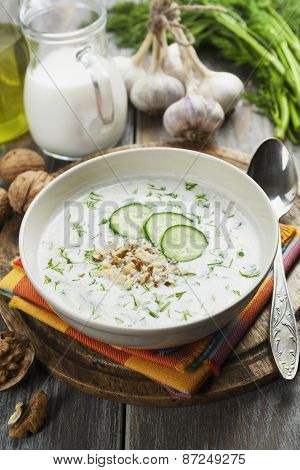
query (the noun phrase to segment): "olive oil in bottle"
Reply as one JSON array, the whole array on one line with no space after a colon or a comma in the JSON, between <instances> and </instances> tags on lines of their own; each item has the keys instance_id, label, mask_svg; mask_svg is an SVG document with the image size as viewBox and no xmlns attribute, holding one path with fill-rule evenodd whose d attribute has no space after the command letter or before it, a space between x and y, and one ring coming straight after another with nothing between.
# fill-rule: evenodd
<instances>
[{"instance_id":1,"label":"olive oil in bottle","mask_svg":"<svg viewBox=\"0 0 300 470\"><path fill-rule=\"evenodd\" d=\"M27 47L25 42L17 27L12 23L0 23L0 143L6 142L15 138L26 132L28 128L24 112L23 101L23 91L24 79L27 65L29 60Z\"/></svg>"}]
</instances>

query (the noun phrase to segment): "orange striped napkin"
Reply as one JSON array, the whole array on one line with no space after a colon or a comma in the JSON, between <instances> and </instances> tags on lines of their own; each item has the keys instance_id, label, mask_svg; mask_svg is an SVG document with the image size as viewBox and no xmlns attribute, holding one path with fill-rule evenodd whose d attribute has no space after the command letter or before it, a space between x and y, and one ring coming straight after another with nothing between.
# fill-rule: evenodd
<instances>
[{"instance_id":1,"label":"orange striped napkin","mask_svg":"<svg viewBox=\"0 0 300 470\"><path fill-rule=\"evenodd\" d=\"M223 363L235 346L251 326L272 295L273 282L272 271L266 278L250 303L241 311L239 315L224 328L215 334L193 343L175 348L156 350L140 350L114 346L93 339L76 330L59 318L47 303L35 290L24 272L20 258L12 261L12 271L0 281L0 292L11 298L9 305L12 308L16 308L57 330L73 338L103 355L133 370L142 374L166 387L169 391L188 398L197 392L209 376L218 374ZM281 225L281 233L285 268L287 273L299 259L300 255L300 234L295 227Z\"/></svg>"}]
</instances>

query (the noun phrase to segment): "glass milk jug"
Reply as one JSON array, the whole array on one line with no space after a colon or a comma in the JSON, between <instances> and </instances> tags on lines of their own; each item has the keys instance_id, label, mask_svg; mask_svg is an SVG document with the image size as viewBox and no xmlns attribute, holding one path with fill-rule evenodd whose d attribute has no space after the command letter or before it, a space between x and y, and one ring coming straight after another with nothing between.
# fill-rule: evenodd
<instances>
[{"instance_id":1,"label":"glass milk jug","mask_svg":"<svg viewBox=\"0 0 300 470\"><path fill-rule=\"evenodd\" d=\"M113 64L106 56L105 38L106 12L97 0L24 0L20 10L20 22L30 50L30 62L25 76L24 99L26 115L33 138L46 154L63 160L72 160L98 150L115 145L124 131L127 115L127 93L121 76Z\"/></svg>"}]
</instances>

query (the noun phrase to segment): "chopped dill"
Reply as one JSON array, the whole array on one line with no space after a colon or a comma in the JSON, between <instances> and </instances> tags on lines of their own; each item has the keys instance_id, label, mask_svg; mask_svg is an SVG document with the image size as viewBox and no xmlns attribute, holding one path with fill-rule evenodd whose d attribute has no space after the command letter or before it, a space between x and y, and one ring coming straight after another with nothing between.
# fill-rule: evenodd
<instances>
[{"instance_id":1,"label":"chopped dill","mask_svg":"<svg viewBox=\"0 0 300 470\"><path fill-rule=\"evenodd\" d=\"M135 308L136 307L138 307L138 303L134 295L132 293L132 296Z\"/></svg>"},{"instance_id":2,"label":"chopped dill","mask_svg":"<svg viewBox=\"0 0 300 470\"><path fill-rule=\"evenodd\" d=\"M89 195L87 200L84 204L89 208L91 209L95 209L97 203L102 201L103 197L100 195L92 191Z\"/></svg>"},{"instance_id":3,"label":"chopped dill","mask_svg":"<svg viewBox=\"0 0 300 470\"><path fill-rule=\"evenodd\" d=\"M131 193L134 194L136 195L138 192L138 188L137 188Z\"/></svg>"},{"instance_id":4,"label":"chopped dill","mask_svg":"<svg viewBox=\"0 0 300 470\"><path fill-rule=\"evenodd\" d=\"M159 312L162 312L166 310L171 303L171 301L168 301L167 303L162 306L159 310Z\"/></svg>"},{"instance_id":5,"label":"chopped dill","mask_svg":"<svg viewBox=\"0 0 300 470\"><path fill-rule=\"evenodd\" d=\"M178 292L171 294L166 298L169 298L176 297L179 301L182 297L186 292L187 291L181 291L183 292Z\"/></svg>"},{"instance_id":6,"label":"chopped dill","mask_svg":"<svg viewBox=\"0 0 300 470\"><path fill-rule=\"evenodd\" d=\"M103 235L102 234L100 231L99 233L98 233L90 239L93 240L98 237Z\"/></svg>"},{"instance_id":7,"label":"chopped dill","mask_svg":"<svg viewBox=\"0 0 300 470\"><path fill-rule=\"evenodd\" d=\"M187 291L181 291L183 292L179 292L175 293L175 296L179 301L182 297L186 292Z\"/></svg>"},{"instance_id":8,"label":"chopped dill","mask_svg":"<svg viewBox=\"0 0 300 470\"><path fill-rule=\"evenodd\" d=\"M170 193L159 194L159 196L164 197L162 196L167 196L173 198L171 199L176 199L178 198L178 194L172 192Z\"/></svg>"},{"instance_id":9,"label":"chopped dill","mask_svg":"<svg viewBox=\"0 0 300 470\"><path fill-rule=\"evenodd\" d=\"M84 253L84 257L86 260L90 260L90 259L94 252L94 250L85 250Z\"/></svg>"},{"instance_id":10,"label":"chopped dill","mask_svg":"<svg viewBox=\"0 0 300 470\"><path fill-rule=\"evenodd\" d=\"M84 233L86 233L86 232L83 227L83 225L79 223L74 223L72 226L72 230L76 231L78 235L80 238L83 237Z\"/></svg>"},{"instance_id":11,"label":"chopped dill","mask_svg":"<svg viewBox=\"0 0 300 470\"><path fill-rule=\"evenodd\" d=\"M67 264L73 264L73 263L67 254L67 253L64 247L63 247L59 248L59 250L60 256L66 260Z\"/></svg>"},{"instance_id":12,"label":"chopped dill","mask_svg":"<svg viewBox=\"0 0 300 470\"><path fill-rule=\"evenodd\" d=\"M97 308L96 306L92 306L92 310L91 315L93 319L96 319L100 317L100 315L101 314L97 313Z\"/></svg>"},{"instance_id":13,"label":"chopped dill","mask_svg":"<svg viewBox=\"0 0 300 470\"><path fill-rule=\"evenodd\" d=\"M243 251L244 250L241 250L236 254L240 257L244 257L245 255Z\"/></svg>"},{"instance_id":14,"label":"chopped dill","mask_svg":"<svg viewBox=\"0 0 300 470\"><path fill-rule=\"evenodd\" d=\"M48 262L48 264L46 268L44 269L47 269L48 268L61 274L63 274L63 271L61 267L60 266L60 262L58 262L55 264L53 263L53 259L51 258Z\"/></svg>"},{"instance_id":15,"label":"chopped dill","mask_svg":"<svg viewBox=\"0 0 300 470\"><path fill-rule=\"evenodd\" d=\"M100 283L99 287L100 291L106 291L106 288L103 283Z\"/></svg>"},{"instance_id":16,"label":"chopped dill","mask_svg":"<svg viewBox=\"0 0 300 470\"><path fill-rule=\"evenodd\" d=\"M197 186L199 185L197 183L185 182L185 188L187 191L191 191L192 190Z\"/></svg>"},{"instance_id":17,"label":"chopped dill","mask_svg":"<svg viewBox=\"0 0 300 470\"><path fill-rule=\"evenodd\" d=\"M194 214L193 216L196 218L198 224L201 224L202 220L202 217Z\"/></svg>"},{"instance_id":18,"label":"chopped dill","mask_svg":"<svg viewBox=\"0 0 300 470\"><path fill-rule=\"evenodd\" d=\"M177 203L173 201L168 201L168 203L167 204L172 206L170 207L174 207L179 209L182 210L182 205L181 203Z\"/></svg>"},{"instance_id":19,"label":"chopped dill","mask_svg":"<svg viewBox=\"0 0 300 470\"><path fill-rule=\"evenodd\" d=\"M56 290L58 285L60 284L60 281L55 281L54 284L54 289Z\"/></svg>"},{"instance_id":20,"label":"chopped dill","mask_svg":"<svg viewBox=\"0 0 300 470\"><path fill-rule=\"evenodd\" d=\"M108 223L109 220L105 218L103 218L98 225L106 225L104 224Z\"/></svg>"},{"instance_id":21,"label":"chopped dill","mask_svg":"<svg viewBox=\"0 0 300 470\"><path fill-rule=\"evenodd\" d=\"M233 293L239 296L241 295L240 291L238 290L233 290Z\"/></svg>"},{"instance_id":22,"label":"chopped dill","mask_svg":"<svg viewBox=\"0 0 300 470\"><path fill-rule=\"evenodd\" d=\"M195 197L197 201L206 201L208 200L208 196L205 194L197 194Z\"/></svg>"},{"instance_id":23,"label":"chopped dill","mask_svg":"<svg viewBox=\"0 0 300 470\"><path fill-rule=\"evenodd\" d=\"M182 311L183 317L183 318L186 322L190 316L191 317L192 316L190 312L188 311L190 310L185 309L187 310Z\"/></svg>"},{"instance_id":24,"label":"chopped dill","mask_svg":"<svg viewBox=\"0 0 300 470\"><path fill-rule=\"evenodd\" d=\"M152 184L148 184L148 187L152 190L162 191L166 191L166 186L156 187L156 186Z\"/></svg>"},{"instance_id":25,"label":"chopped dill","mask_svg":"<svg viewBox=\"0 0 300 470\"><path fill-rule=\"evenodd\" d=\"M150 316L154 318L158 318L159 316L158 317L157 313L154 312L149 309L147 309Z\"/></svg>"},{"instance_id":26,"label":"chopped dill","mask_svg":"<svg viewBox=\"0 0 300 470\"><path fill-rule=\"evenodd\" d=\"M49 277L45 275L44 278L44 284L50 284L52 281L50 277L49 279Z\"/></svg>"},{"instance_id":27,"label":"chopped dill","mask_svg":"<svg viewBox=\"0 0 300 470\"><path fill-rule=\"evenodd\" d=\"M124 321L118 317L116 316L115 315L115 320L119 322L120 323L124 323Z\"/></svg>"}]
</instances>

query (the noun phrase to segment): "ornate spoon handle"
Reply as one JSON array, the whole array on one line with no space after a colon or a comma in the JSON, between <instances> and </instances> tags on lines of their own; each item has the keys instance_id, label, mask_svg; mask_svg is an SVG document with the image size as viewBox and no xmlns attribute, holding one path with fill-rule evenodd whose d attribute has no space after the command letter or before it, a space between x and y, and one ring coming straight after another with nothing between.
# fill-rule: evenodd
<instances>
[{"instance_id":1,"label":"ornate spoon handle","mask_svg":"<svg viewBox=\"0 0 300 470\"><path fill-rule=\"evenodd\" d=\"M270 322L270 342L272 351L276 364L281 375L285 379L290 380L294 378L297 372L299 360L299 338L294 310L291 303L288 291L284 269L281 244L279 243L274 263L274 284Z\"/></svg>"}]
</instances>

